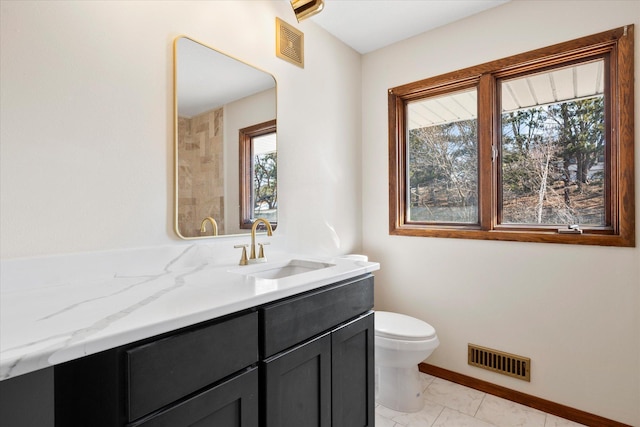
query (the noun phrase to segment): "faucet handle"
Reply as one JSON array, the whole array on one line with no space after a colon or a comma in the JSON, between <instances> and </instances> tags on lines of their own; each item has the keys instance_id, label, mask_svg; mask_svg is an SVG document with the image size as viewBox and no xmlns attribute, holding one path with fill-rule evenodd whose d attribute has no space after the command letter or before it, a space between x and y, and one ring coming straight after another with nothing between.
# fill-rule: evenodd
<instances>
[{"instance_id":1,"label":"faucet handle","mask_svg":"<svg viewBox=\"0 0 640 427\"><path fill-rule=\"evenodd\" d=\"M242 244L238 245L234 245L234 248L242 248L242 252L241 259L239 263L239 265L247 265L248 263L246 247L247 249L248 245L246 244Z\"/></svg>"},{"instance_id":2,"label":"faucet handle","mask_svg":"<svg viewBox=\"0 0 640 427\"><path fill-rule=\"evenodd\" d=\"M258 258L264 258L266 261L266 258L264 254L264 246L271 244L267 242L264 243L258 243L259 247L259 251Z\"/></svg>"}]
</instances>

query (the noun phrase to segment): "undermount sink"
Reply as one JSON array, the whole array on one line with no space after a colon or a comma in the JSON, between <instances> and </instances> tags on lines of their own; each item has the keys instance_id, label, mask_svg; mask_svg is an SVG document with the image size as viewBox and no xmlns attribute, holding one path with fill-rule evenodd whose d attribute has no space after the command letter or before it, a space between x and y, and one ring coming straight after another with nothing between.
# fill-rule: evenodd
<instances>
[{"instance_id":1,"label":"undermount sink","mask_svg":"<svg viewBox=\"0 0 640 427\"><path fill-rule=\"evenodd\" d=\"M322 269L334 266L336 264L305 260L294 259L284 263L277 263L271 264L267 263L260 266L241 267L232 271L236 273L259 278L270 279L278 279L300 274Z\"/></svg>"}]
</instances>

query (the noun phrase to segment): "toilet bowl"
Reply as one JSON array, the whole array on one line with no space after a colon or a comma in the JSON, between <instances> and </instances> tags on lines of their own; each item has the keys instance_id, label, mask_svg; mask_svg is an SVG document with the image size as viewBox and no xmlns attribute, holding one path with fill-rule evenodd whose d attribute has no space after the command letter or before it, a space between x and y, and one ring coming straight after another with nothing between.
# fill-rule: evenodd
<instances>
[{"instance_id":1,"label":"toilet bowl","mask_svg":"<svg viewBox=\"0 0 640 427\"><path fill-rule=\"evenodd\" d=\"M375 335L374 339L375 357L376 402L381 405L400 412L417 412L423 408L422 387L418 368L418 364L427 358L439 344L435 329L427 323L415 318L401 314L381 311L375 311Z\"/></svg>"}]
</instances>

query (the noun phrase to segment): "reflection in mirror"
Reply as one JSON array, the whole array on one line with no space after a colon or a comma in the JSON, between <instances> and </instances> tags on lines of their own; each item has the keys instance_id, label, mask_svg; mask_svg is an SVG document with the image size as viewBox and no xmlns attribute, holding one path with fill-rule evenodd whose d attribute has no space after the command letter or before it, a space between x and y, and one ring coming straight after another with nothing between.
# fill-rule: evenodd
<instances>
[{"instance_id":1,"label":"reflection in mirror","mask_svg":"<svg viewBox=\"0 0 640 427\"><path fill-rule=\"evenodd\" d=\"M201 233L201 224L205 218L209 217L216 221L218 236L249 232L245 229L247 218L256 218L256 212L245 217L243 202L244 184L237 179L241 176L239 141L240 131L260 123L272 122L272 143L275 152L276 86L273 76L186 37L179 37L174 42L175 114L175 226L178 236L188 239L213 236L213 227L207 226ZM250 190L252 199L248 202L262 210L259 216L266 217L275 225L277 220L276 199L275 163L268 166L273 170L266 183ZM251 175L255 177L255 163L251 162ZM274 161L276 156L267 153Z\"/></svg>"},{"instance_id":2,"label":"reflection in mirror","mask_svg":"<svg viewBox=\"0 0 640 427\"><path fill-rule=\"evenodd\" d=\"M251 229L253 223L256 218L264 218L269 221L274 230L277 225L277 161L276 138L276 121L274 120L240 130L240 156L239 160L240 178L240 200L241 228Z\"/></svg>"}]
</instances>

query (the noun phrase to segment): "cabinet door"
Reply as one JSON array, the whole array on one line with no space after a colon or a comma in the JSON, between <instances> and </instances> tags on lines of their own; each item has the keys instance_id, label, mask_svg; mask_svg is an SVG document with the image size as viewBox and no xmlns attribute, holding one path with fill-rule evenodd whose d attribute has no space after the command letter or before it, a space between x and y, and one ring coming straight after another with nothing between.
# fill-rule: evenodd
<instances>
[{"instance_id":1,"label":"cabinet door","mask_svg":"<svg viewBox=\"0 0 640 427\"><path fill-rule=\"evenodd\" d=\"M144 420L127 425L131 427L258 427L259 416L258 411L259 400L258 395L258 368L253 368L201 393Z\"/></svg>"},{"instance_id":2,"label":"cabinet door","mask_svg":"<svg viewBox=\"0 0 640 427\"><path fill-rule=\"evenodd\" d=\"M374 427L374 316L372 311L334 330L332 337L332 427Z\"/></svg>"},{"instance_id":3,"label":"cabinet door","mask_svg":"<svg viewBox=\"0 0 640 427\"><path fill-rule=\"evenodd\" d=\"M265 379L264 396L265 401L264 414L265 427L331 427L331 334L326 334L279 354L265 361L264 370Z\"/></svg>"}]
</instances>

